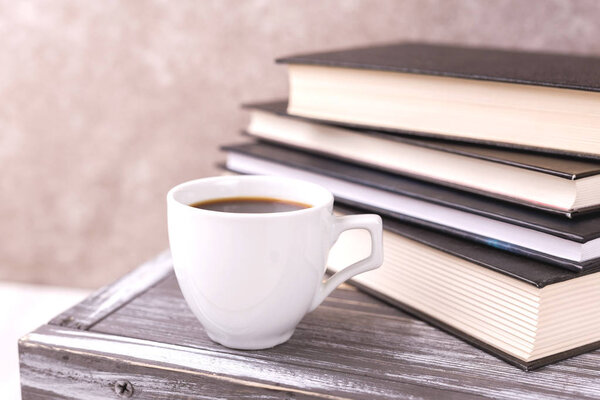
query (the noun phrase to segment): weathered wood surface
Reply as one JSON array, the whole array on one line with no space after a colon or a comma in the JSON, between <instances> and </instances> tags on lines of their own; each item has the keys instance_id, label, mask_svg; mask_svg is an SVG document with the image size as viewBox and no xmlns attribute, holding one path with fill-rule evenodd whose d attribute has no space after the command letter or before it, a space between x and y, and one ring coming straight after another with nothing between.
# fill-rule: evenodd
<instances>
[{"instance_id":1,"label":"weathered wood surface","mask_svg":"<svg viewBox=\"0 0 600 400\"><path fill-rule=\"evenodd\" d=\"M145 263L112 284L101 288L81 302L52 319L49 324L84 330L88 329L94 324L115 310L121 307L141 293L149 289L172 272L172 265L170 253L167 249L155 258Z\"/></svg>"},{"instance_id":2,"label":"weathered wood surface","mask_svg":"<svg viewBox=\"0 0 600 400\"><path fill-rule=\"evenodd\" d=\"M281 392L285 395L291 394L325 399L371 398L375 399L398 398L438 398L442 396L457 399L470 399L475 397L429 387L420 387L404 382L392 382L382 378L373 378L355 374L343 377L336 371L309 365L297 365L286 360L275 360L254 358L247 355L182 346L50 326L44 326L21 342L22 351L21 364L27 371L39 371L36 378L30 372L24 376L22 384L32 392L39 390L68 398L100 398L109 394L116 381L125 379L130 381L141 398L154 398L152 381L167 378L180 383L195 382L214 382L216 390L210 393L203 391L202 396L222 397L224 392L236 396L238 390L246 394L251 387L259 393ZM145 367L153 371L146 373L154 378L139 382L139 374L130 373L130 367ZM169 390L174 399L184 395L179 392L178 385L171 385ZM84 391L74 392L71 386L89 388ZM39 354L45 352L47 358L40 361ZM70 385L64 380L67 375L70 381L77 385ZM52 368L44 373L44 366ZM44 382L40 388L40 381Z\"/></svg>"},{"instance_id":3,"label":"weathered wood surface","mask_svg":"<svg viewBox=\"0 0 600 400\"><path fill-rule=\"evenodd\" d=\"M195 399L244 397L267 398L413 398L442 398L561 399L565 398L600 399L600 351L589 353L531 372L524 372L365 294L347 286L337 290L316 310L303 320L290 341L273 349L261 351L235 351L212 343L187 307L172 273L97 321L86 331L53 325L43 327L24 338L20 343L23 399L85 399L116 398L113 387L115 380L128 379L135 388L133 397L142 399L183 398Z\"/></svg>"},{"instance_id":4,"label":"weathered wood surface","mask_svg":"<svg viewBox=\"0 0 600 400\"><path fill-rule=\"evenodd\" d=\"M125 378L132 383L133 391L132 399L203 399L226 398L249 399L284 399L291 398L302 399L313 397L297 392L288 392L277 387L263 387L255 385L251 382L247 385L229 381L216 375L202 374L167 364L147 365L138 359L121 355L93 352L93 356L89 353L73 347L64 347L33 342L22 343L21 367L26 373L22 375L22 396L23 400L87 399L100 400L126 398L115 393L115 383ZM62 336L59 330L53 332L49 330L46 334Z\"/></svg>"}]
</instances>

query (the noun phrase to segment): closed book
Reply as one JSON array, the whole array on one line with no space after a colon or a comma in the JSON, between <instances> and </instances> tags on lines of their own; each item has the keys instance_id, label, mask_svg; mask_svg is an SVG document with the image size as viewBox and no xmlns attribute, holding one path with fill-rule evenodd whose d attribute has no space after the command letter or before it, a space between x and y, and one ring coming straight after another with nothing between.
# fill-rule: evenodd
<instances>
[{"instance_id":1,"label":"closed book","mask_svg":"<svg viewBox=\"0 0 600 400\"><path fill-rule=\"evenodd\" d=\"M384 218L384 262L380 268L357 276L351 281L369 292L502 359L525 370L534 369L600 347L600 313L596 306L600 300L600 274L597 268L583 273L572 272L530 259L414 225ZM331 252L328 263L329 269L334 272L368 255L370 251L368 234L359 230L343 233ZM357 210L340 210L344 213Z\"/></svg>"},{"instance_id":2,"label":"closed book","mask_svg":"<svg viewBox=\"0 0 600 400\"><path fill-rule=\"evenodd\" d=\"M290 83L290 101L288 110L291 114L356 126L415 135L424 135L485 143L593 158L600 158L600 58L574 55L416 43L395 44L289 56L276 61L288 64Z\"/></svg>"},{"instance_id":3,"label":"closed book","mask_svg":"<svg viewBox=\"0 0 600 400\"><path fill-rule=\"evenodd\" d=\"M484 243L488 245L576 271L585 270L596 267L600 262L600 213L589 214L577 219L569 219L473 194L336 160L326 157L263 142L226 146L228 169L239 173L277 175L309 180L327 187L336 197L336 201L350 204L398 219L424 225L448 233Z\"/></svg>"},{"instance_id":4,"label":"closed book","mask_svg":"<svg viewBox=\"0 0 600 400\"><path fill-rule=\"evenodd\" d=\"M252 116L247 131L250 135L263 139L383 170L430 181L443 185L478 193L569 216L600 208L600 161L577 159L470 144L423 138L401 137L387 134L348 129L319 123L313 120L295 118L286 113L286 102L274 102L248 105Z\"/></svg>"}]
</instances>

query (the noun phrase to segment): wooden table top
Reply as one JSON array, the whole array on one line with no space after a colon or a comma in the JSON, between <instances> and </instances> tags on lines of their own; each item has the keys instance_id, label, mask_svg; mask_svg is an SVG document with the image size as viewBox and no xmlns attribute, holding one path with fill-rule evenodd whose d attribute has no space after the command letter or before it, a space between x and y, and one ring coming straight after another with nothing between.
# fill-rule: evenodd
<instances>
[{"instance_id":1,"label":"wooden table top","mask_svg":"<svg viewBox=\"0 0 600 400\"><path fill-rule=\"evenodd\" d=\"M338 289L319 307L303 319L290 341L272 349L259 351L241 351L228 349L212 342L185 303L171 269L168 253L143 266L21 339L20 352L23 399L46 399L121 398L130 393L115 394L120 381L130 384L133 391L131 398L149 399L176 398L200 399L226 397L361 399L398 398L452 398L467 399L484 397L510 399L600 398L600 351L591 352L532 372L524 372L350 286L345 285Z\"/></svg>"}]
</instances>

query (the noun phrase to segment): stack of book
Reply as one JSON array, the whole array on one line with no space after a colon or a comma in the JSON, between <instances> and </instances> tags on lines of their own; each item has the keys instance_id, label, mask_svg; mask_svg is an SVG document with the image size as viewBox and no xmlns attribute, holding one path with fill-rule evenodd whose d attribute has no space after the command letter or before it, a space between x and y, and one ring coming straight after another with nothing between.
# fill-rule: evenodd
<instances>
[{"instance_id":1,"label":"stack of book","mask_svg":"<svg viewBox=\"0 0 600 400\"><path fill-rule=\"evenodd\" d=\"M227 169L236 173L277 175L310 180L331 189L341 212L372 211L384 216L385 263L381 268L356 277L353 282L363 289L523 369L531 369L600 347L600 209L600 62L598 58L411 43L292 56L277 61L288 65L290 87L289 100L247 105L252 118L245 133L255 139L250 143L225 147ZM344 233L330 254L329 267L333 272L367 255L371 250L362 230Z\"/></svg>"}]
</instances>

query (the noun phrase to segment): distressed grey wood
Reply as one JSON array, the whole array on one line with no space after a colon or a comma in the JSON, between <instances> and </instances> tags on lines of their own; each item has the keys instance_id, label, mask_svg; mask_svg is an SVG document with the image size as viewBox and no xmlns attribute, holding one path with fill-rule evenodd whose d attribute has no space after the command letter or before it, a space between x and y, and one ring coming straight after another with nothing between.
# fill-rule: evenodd
<instances>
[{"instance_id":1,"label":"distressed grey wood","mask_svg":"<svg viewBox=\"0 0 600 400\"><path fill-rule=\"evenodd\" d=\"M261 351L238 351L224 348L210 341L182 298L173 273L113 310L84 331L55 325L45 326L21 339L20 348L23 399L46 399L118 398L111 389L117 379L129 379L137 390L132 398L229 398L233 397L284 398L446 398L559 399L566 398L589 399L600 398L600 351L589 353L531 372L524 372L349 286L339 288L316 310L303 320L290 341L273 349Z\"/></svg>"},{"instance_id":2,"label":"distressed grey wood","mask_svg":"<svg viewBox=\"0 0 600 400\"><path fill-rule=\"evenodd\" d=\"M233 385L217 376L199 375L189 371L144 365L131 358L116 357L107 355L91 360L88 354L74 351L74 349L40 345L34 342L24 341L21 347L21 368L27 372L22 375L22 399L95 399L102 400L119 398L114 391L114 383L125 378L133 384L133 399L207 399L220 398L259 399L311 398L311 396L296 392L287 392L283 389L248 385Z\"/></svg>"},{"instance_id":3,"label":"distressed grey wood","mask_svg":"<svg viewBox=\"0 0 600 400\"><path fill-rule=\"evenodd\" d=\"M170 251L166 250L153 259L143 264L114 283L98 290L83 301L55 317L48 323L82 330L85 330L138 295L166 277L172 270Z\"/></svg>"},{"instance_id":4,"label":"distressed grey wood","mask_svg":"<svg viewBox=\"0 0 600 400\"><path fill-rule=\"evenodd\" d=\"M404 398L438 398L442 395L451 398L476 398L450 391L418 386L403 382L388 381L384 378L369 378L355 373L341 379L338 371L319 368L315 365L297 365L286 360L274 360L267 358L255 358L249 354L233 354L220 349L210 350L111 335L88 332L53 326L45 326L21 339L21 367L28 371L45 365L53 367L50 375L61 378L54 385L44 384L44 391L67 398L81 398L82 393L90 397L89 391L74 393L64 381L66 376L70 382L80 384L80 377L89 375L91 386L110 388L118 379L126 379L133 383L134 388L139 386L138 381L129 374L128 366L152 366L159 377L169 375L183 382L208 379L219 381L219 391L212 393L213 396L222 396L223 390L235 393L239 388L244 394L250 387L263 391L282 391L299 395L331 399L367 398L382 399L395 397ZM96 360L82 359L83 368L73 372L71 355L93 354ZM40 362L37 350L47 350L63 356L53 358L51 363ZM38 382L43 375L34 380L28 372L23 377L22 385L28 388L41 389ZM117 369L128 372L103 377L97 370L100 365L108 371ZM182 395L172 386L174 398ZM100 390L98 396L106 395L106 391ZM60 360L68 361L60 366ZM56 391L55 387L61 388L62 392ZM92 368L87 365L91 360Z\"/></svg>"}]
</instances>

